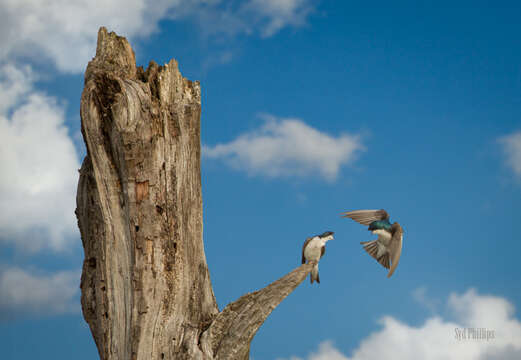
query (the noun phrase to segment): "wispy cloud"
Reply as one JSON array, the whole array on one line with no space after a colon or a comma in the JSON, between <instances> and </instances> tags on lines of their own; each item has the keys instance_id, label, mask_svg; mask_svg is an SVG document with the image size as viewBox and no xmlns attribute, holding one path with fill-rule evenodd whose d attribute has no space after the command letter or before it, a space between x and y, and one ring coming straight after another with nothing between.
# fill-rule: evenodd
<instances>
[{"instance_id":1,"label":"wispy cloud","mask_svg":"<svg viewBox=\"0 0 521 360\"><path fill-rule=\"evenodd\" d=\"M428 295L427 292L427 287L423 286L413 290L412 295L413 299L433 313L437 311L439 305L439 300Z\"/></svg>"},{"instance_id":2,"label":"wispy cloud","mask_svg":"<svg viewBox=\"0 0 521 360\"><path fill-rule=\"evenodd\" d=\"M202 65L202 69L205 71L213 67L230 63L233 59L234 58L234 54L231 50L226 50L221 52L212 54L213 55L208 57L203 61Z\"/></svg>"},{"instance_id":3,"label":"wispy cloud","mask_svg":"<svg viewBox=\"0 0 521 360\"><path fill-rule=\"evenodd\" d=\"M96 43L97 31L100 26L105 26L131 38L147 36L156 30L158 21L166 15L168 10L174 6L179 6L183 1L155 0L105 0L102 7L97 1L81 0L73 1L51 0L42 2L29 0L0 1L0 40L2 44L0 52L0 59L12 59L21 56L29 56L40 62L47 59L52 61L59 70L67 72L79 72L84 70L87 62L93 55Z\"/></svg>"},{"instance_id":4,"label":"wispy cloud","mask_svg":"<svg viewBox=\"0 0 521 360\"><path fill-rule=\"evenodd\" d=\"M462 294L450 294L447 304L448 308L454 316L454 320L445 320L438 316L433 316L427 319L421 326L415 327L402 322L390 316L383 317L380 321L382 328L361 341L360 345L349 356L339 351L329 340L320 344L318 351L308 354L306 360L372 360L387 359L414 360L418 359L431 360L504 360L521 358L521 323L514 315L514 307L510 302L501 297L478 294L475 290L471 289ZM485 329L493 338L486 339L473 337L472 329ZM293 357L289 360L303 360L297 357Z\"/></svg>"},{"instance_id":5,"label":"wispy cloud","mask_svg":"<svg viewBox=\"0 0 521 360\"><path fill-rule=\"evenodd\" d=\"M264 115L265 123L261 128L241 135L229 143L203 147L203 156L212 159L221 159L234 168L245 171L252 175L263 175L269 177L307 176L324 178L329 181L334 181L337 177L341 166L351 163L363 148L358 135L343 134L336 137L320 131L308 125L298 118L278 118L268 115Z\"/></svg>"},{"instance_id":6,"label":"wispy cloud","mask_svg":"<svg viewBox=\"0 0 521 360\"><path fill-rule=\"evenodd\" d=\"M98 27L103 26L131 39L143 38L158 30L159 20L169 19L176 20L184 19L195 22L203 34L208 35L226 34L230 35L259 33L262 37L270 37L285 27L298 27L304 25L314 6L311 0L251 0L246 2L211 0L106 0L101 7L97 1L81 0L74 1L52 0L41 2L29 0L0 1L0 60L11 61L20 57L31 57L36 61L49 60L56 65L57 69L64 72L79 72L84 70L87 62L94 54Z\"/></svg>"},{"instance_id":7,"label":"wispy cloud","mask_svg":"<svg viewBox=\"0 0 521 360\"><path fill-rule=\"evenodd\" d=\"M54 99L34 90L33 83L35 77L29 67L20 68L13 65L0 66L0 164L2 168L0 177L0 241L12 243L23 250L34 251L44 248L50 248L54 250L64 250L73 236L77 234L77 227L74 215L76 189L79 164L73 143L64 124L64 109Z\"/></svg>"},{"instance_id":8,"label":"wispy cloud","mask_svg":"<svg viewBox=\"0 0 521 360\"><path fill-rule=\"evenodd\" d=\"M251 14L251 16L259 27L263 37L270 37L286 26L297 27L305 25L307 17L314 11L314 5L312 1L304 0L251 0L246 3L242 9L242 13Z\"/></svg>"},{"instance_id":9,"label":"wispy cloud","mask_svg":"<svg viewBox=\"0 0 521 360\"><path fill-rule=\"evenodd\" d=\"M185 3L180 7L171 12L171 18L177 19L188 18L197 23L204 37L224 35L233 36L241 34L249 35L258 34L264 38L273 36L284 28L298 28L306 25L309 15L315 11L316 2L309 0L264 0L230 1L212 0L208 1L194 1Z\"/></svg>"},{"instance_id":10,"label":"wispy cloud","mask_svg":"<svg viewBox=\"0 0 521 360\"><path fill-rule=\"evenodd\" d=\"M78 312L80 309L80 304L75 299L79 293L80 271L64 271L53 274L30 273L19 268L15 268L0 269L0 320L4 320L27 315L46 315L44 316Z\"/></svg>"},{"instance_id":11,"label":"wispy cloud","mask_svg":"<svg viewBox=\"0 0 521 360\"><path fill-rule=\"evenodd\" d=\"M518 131L506 136L499 138L498 140L503 149L506 165L512 170L516 176L521 177L521 131Z\"/></svg>"}]
</instances>

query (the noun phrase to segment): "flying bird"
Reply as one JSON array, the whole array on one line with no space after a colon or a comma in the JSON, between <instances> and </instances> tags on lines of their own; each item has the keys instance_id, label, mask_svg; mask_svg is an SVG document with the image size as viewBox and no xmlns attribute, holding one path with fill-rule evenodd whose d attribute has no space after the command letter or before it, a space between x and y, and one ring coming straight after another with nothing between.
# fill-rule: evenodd
<instances>
[{"instance_id":1,"label":"flying bird","mask_svg":"<svg viewBox=\"0 0 521 360\"><path fill-rule=\"evenodd\" d=\"M387 278L391 277L399 263L402 248L403 230L401 226L395 221L392 225L389 220L389 215L384 209L379 210L358 210L342 213L343 217L350 218L363 225L367 225L369 231L379 236L376 240L361 242L366 252L379 262L385 268L390 269Z\"/></svg>"},{"instance_id":2,"label":"flying bird","mask_svg":"<svg viewBox=\"0 0 521 360\"><path fill-rule=\"evenodd\" d=\"M333 240L333 235L334 233L330 231L327 231L322 234L307 238L303 245L302 252L302 264L309 262L314 262L315 264L310 274L310 280L312 284L315 281L320 284L320 280L318 270L318 263L321 258L325 252L325 243L330 240Z\"/></svg>"}]
</instances>

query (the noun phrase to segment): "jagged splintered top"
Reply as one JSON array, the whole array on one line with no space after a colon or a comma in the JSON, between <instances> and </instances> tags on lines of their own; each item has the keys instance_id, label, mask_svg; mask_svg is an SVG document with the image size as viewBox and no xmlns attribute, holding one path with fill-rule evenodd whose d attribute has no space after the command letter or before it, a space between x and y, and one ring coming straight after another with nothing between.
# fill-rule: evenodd
<instances>
[{"instance_id":1,"label":"jagged splintered top","mask_svg":"<svg viewBox=\"0 0 521 360\"><path fill-rule=\"evenodd\" d=\"M96 55L89 63L86 71L85 80L86 82L92 73L101 68L105 71L111 72L123 78L135 78L136 74L136 65L134 52L126 38L119 36L113 32L109 33L105 27L101 27L98 32Z\"/></svg>"},{"instance_id":2,"label":"jagged splintered top","mask_svg":"<svg viewBox=\"0 0 521 360\"><path fill-rule=\"evenodd\" d=\"M146 71L136 66L135 55L131 46L125 37L119 36L113 32L108 32L105 27L100 27L98 34L96 54L94 58L89 62L85 74L85 84L98 72L109 73L118 78L127 79L140 80L144 82L155 83L158 79L161 84L156 90L163 98L167 97L171 97L176 93L181 92L200 103L200 86L198 81L193 82L185 78L180 74L177 61L173 59L164 66L159 66L153 61L150 62ZM154 84L154 88L158 87ZM171 86L177 84L177 86Z\"/></svg>"}]
</instances>

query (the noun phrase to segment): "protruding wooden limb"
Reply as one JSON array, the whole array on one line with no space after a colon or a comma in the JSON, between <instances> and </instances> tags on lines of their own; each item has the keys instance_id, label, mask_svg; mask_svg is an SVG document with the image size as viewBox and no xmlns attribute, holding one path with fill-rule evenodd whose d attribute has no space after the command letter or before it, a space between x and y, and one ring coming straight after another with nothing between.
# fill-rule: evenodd
<instances>
[{"instance_id":1,"label":"protruding wooden limb","mask_svg":"<svg viewBox=\"0 0 521 360\"><path fill-rule=\"evenodd\" d=\"M281 278L262 289L255 292L246 294L225 307L214 320L202 337L201 342L204 352L216 359L248 359L250 343L260 327L273 310L304 280L311 270L314 264L308 263L300 266Z\"/></svg>"}]
</instances>

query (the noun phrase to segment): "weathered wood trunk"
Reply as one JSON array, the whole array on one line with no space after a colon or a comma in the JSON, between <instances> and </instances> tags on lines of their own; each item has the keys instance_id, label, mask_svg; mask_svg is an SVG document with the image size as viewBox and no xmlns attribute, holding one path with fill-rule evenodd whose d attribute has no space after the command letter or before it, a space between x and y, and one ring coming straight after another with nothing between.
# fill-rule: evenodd
<instances>
[{"instance_id":1,"label":"weathered wood trunk","mask_svg":"<svg viewBox=\"0 0 521 360\"><path fill-rule=\"evenodd\" d=\"M312 266L303 265L271 285L257 292L245 295L219 312L212 289L204 251L202 232L202 204L200 170L200 124L201 102L199 83L182 78L174 59L163 67L151 62L147 70L136 68L133 50L125 39L100 28L96 56L87 67L81 103L82 132L87 148L87 154L80 171L76 210L85 253L81 285L83 314L90 327L102 359L248 359L250 341L269 314L307 275Z\"/></svg>"}]
</instances>

